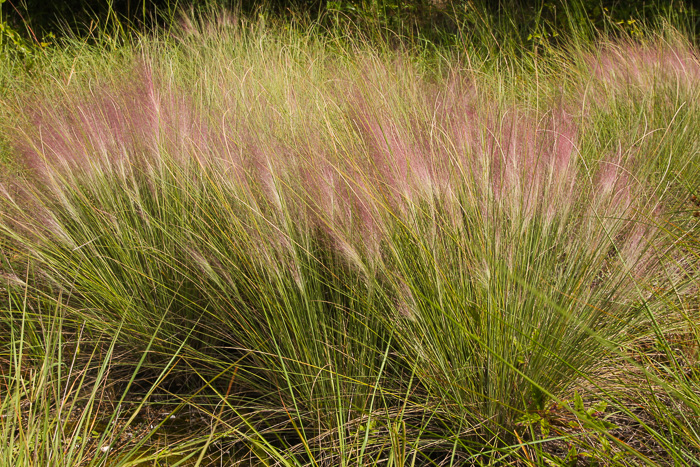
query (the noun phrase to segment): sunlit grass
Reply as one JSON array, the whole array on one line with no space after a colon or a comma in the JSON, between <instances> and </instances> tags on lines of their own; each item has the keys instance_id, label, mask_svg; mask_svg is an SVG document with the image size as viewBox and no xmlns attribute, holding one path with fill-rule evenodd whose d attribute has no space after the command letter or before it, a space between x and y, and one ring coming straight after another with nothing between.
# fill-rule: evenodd
<instances>
[{"instance_id":1,"label":"sunlit grass","mask_svg":"<svg viewBox=\"0 0 700 467\"><path fill-rule=\"evenodd\" d=\"M10 446L0 454L13 466L60 459L72 464L180 461L193 465L222 462L265 465L461 465L518 462L528 465L566 465L592 458L605 465L693 463L699 451L697 417L698 205L689 197L698 193L698 52L671 28L653 33L640 42L599 38L525 54L481 55L478 50L377 47L330 31L316 33L221 15L203 19L187 17L168 35L93 44L77 41L44 53L30 74L16 73L16 92L1 99L1 149L9 161L2 177L3 266L7 363L2 431ZM101 451L109 430L86 440L97 420L126 417L120 436L158 393L177 411L197 411L205 422L189 426L193 433L160 447L150 431L132 445ZM47 388L48 399L24 408L30 387ZM117 416L114 408L137 393L144 398ZM79 419L67 425L60 415L79 402ZM88 359L76 351L83 341L95 352ZM29 413L24 423L11 414Z\"/></svg>"}]
</instances>

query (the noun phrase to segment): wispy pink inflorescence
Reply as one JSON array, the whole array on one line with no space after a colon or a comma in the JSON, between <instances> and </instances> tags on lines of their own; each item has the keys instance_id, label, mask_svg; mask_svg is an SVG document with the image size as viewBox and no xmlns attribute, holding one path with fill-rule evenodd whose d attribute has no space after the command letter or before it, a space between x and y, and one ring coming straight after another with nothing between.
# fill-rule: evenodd
<instances>
[{"instance_id":1,"label":"wispy pink inflorescence","mask_svg":"<svg viewBox=\"0 0 700 467\"><path fill-rule=\"evenodd\" d=\"M576 129L564 111L553 111L541 117L516 110L501 113L499 120L492 116L485 125L483 144L476 150L482 165L489 175L489 190L487 194L500 209L501 214L520 218L526 221L538 213L543 214L549 219L555 215L555 209L565 213L577 202L573 191L576 180Z\"/></svg>"},{"instance_id":2,"label":"wispy pink inflorescence","mask_svg":"<svg viewBox=\"0 0 700 467\"><path fill-rule=\"evenodd\" d=\"M85 94L82 89L68 89L58 98L39 100L30 113L31 126L22 139L17 141L24 163L38 174L46 175L48 171L59 169L72 171L77 169L89 172L93 170L109 170L112 166L156 157L164 151L173 157L204 148L211 138L205 125L198 115L191 101L179 90L155 83L152 69L141 63L133 69L127 81L113 83L98 83L91 87L89 94Z\"/></svg>"},{"instance_id":3,"label":"wispy pink inflorescence","mask_svg":"<svg viewBox=\"0 0 700 467\"><path fill-rule=\"evenodd\" d=\"M339 122L318 120L296 122L309 112L301 92L284 88L278 94L226 92L231 83L221 82L222 107L208 108L206 116L196 108L192 94L158 77L156 71L143 63L136 66L127 81L96 83L89 92L70 88L56 101L39 99L32 116L33 127L24 134L22 150L25 162L41 174L57 170L89 173L138 164L155 168L166 153L170 161L207 170L215 183L225 186L249 213L264 217L266 227L250 236L271 234L266 255L273 261L291 252L294 229L314 229L322 233L336 251L361 268L366 260L380 260L395 224L420 229L427 243L439 246L442 226L467 234L464 214L477 212L497 228L490 238L505 242L514 233L539 224L546 230L555 223L560 234L573 213L590 223L589 234L604 240L604 229L596 229L594 218L619 230L620 219L633 211L634 197L625 161L620 154L606 156L593 167L585 168L579 153L579 129L564 106L555 103L545 112L510 106L502 109L477 93L470 81L452 75L444 86L423 80L412 83L405 107L376 96L377 88L399 85L368 82L378 76L393 76L384 68L348 84L350 92L329 92ZM638 259L642 243L635 230L628 236L614 236L630 240L625 255Z\"/></svg>"},{"instance_id":4,"label":"wispy pink inflorescence","mask_svg":"<svg viewBox=\"0 0 700 467\"><path fill-rule=\"evenodd\" d=\"M628 85L643 86L663 85L680 83L685 86L694 85L700 78L700 59L691 45L682 43L645 45L621 43L623 44L608 44L595 55L588 58L589 66L595 76L599 79L609 83L624 86Z\"/></svg>"},{"instance_id":5,"label":"wispy pink inflorescence","mask_svg":"<svg viewBox=\"0 0 700 467\"><path fill-rule=\"evenodd\" d=\"M596 176L594 180L594 196L590 205L597 209L603 208L607 212L612 211L617 213L621 213L627 211L633 203L633 195L631 190L630 179L621 154L618 154L610 156L600 161Z\"/></svg>"},{"instance_id":6,"label":"wispy pink inflorescence","mask_svg":"<svg viewBox=\"0 0 700 467\"><path fill-rule=\"evenodd\" d=\"M619 246L619 252L622 264L626 271L630 272L634 278L643 278L647 273L652 262L656 261L656 253L650 246L650 239L654 239L655 227L651 222L631 222L626 232L626 236Z\"/></svg>"},{"instance_id":7,"label":"wispy pink inflorescence","mask_svg":"<svg viewBox=\"0 0 700 467\"><path fill-rule=\"evenodd\" d=\"M366 153L357 159L358 167L375 187L375 195L385 204L398 212L408 212L421 202L427 200L433 203L435 197L439 197L450 190L450 156L433 136L442 134L443 130L440 122L427 122L416 119L408 122L406 118L399 119L380 106L370 103L363 96L352 102L352 111L349 116L352 125L359 130ZM427 108L428 113L435 109Z\"/></svg>"}]
</instances>

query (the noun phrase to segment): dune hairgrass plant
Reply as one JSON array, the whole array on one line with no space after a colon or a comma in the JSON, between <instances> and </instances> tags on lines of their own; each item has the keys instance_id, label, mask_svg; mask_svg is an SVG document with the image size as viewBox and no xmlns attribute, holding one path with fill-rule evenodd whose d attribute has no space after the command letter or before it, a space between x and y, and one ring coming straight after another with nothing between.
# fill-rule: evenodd
<instances>
[{"instance_id":1,"label":"dune hairgrass plant","mask_svg":"<svg viewBox=\"0 0 700 467\"><path fill-rule=\"evenodd\" d=\"M166 33L116 41L72 41L39 57L33 73L17 77L16 93L1 98L1 134L12 160L2 175L1 225L6 277L16 279L20 264L34 272L24 302L15 291L9 295L5 346L11 357L3 406L31 411L27 427L11 416L0 428L12 441L6 458L47 462L59 456L70 463L170 461L198 465L213 463L212 449L241 465L461 465L506 463L571 465L586 458L607 465L674 462L689 465L697 451L695 354L698 268L695 203L698 181L697 51L671 28L639 39L584 39L499 57L478 48L382 47L332 31L308 30L221 14L205 17L189 14ZM121 363L118 407L138 387L167 394L180 408L207 414L193 434L159 450L114 446L109 429L87 442L97 420L127 417L127 425L149 404L147 396L126 416L108 408L104 389ZM65 332L95 340L93 358L79 358L85 370L70 370ZM28 379L50 396L24 409ZM77 421L61 429L60 413L84 397ZM22 373L27 335L37 353L28 376ZM682 334L684 357L677 357L672 341ZM146 434L136 446L154 446Z\"/></svg>"}]
</instances>

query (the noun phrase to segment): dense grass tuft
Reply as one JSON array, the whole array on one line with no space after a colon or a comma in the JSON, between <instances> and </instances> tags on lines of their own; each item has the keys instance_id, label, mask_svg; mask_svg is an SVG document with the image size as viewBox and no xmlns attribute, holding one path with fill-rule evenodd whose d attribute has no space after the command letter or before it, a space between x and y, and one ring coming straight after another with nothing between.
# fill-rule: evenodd
<instances>
[{"instance_id":1,"label":"dense grass tuft","mask_svg":"<svg viewBox=\"0 0 700 467\"><path fill-rule=\"evenodd\" d=\"M12 330L3 344L7 357L6 386L15 399L3 399L3 410L21 406L24 346L32 342L39 362L67 362L55 340L67 334L108 352L102 361L77 359L93 377L78 384L89 396L71 436L57 423L73 388L73 373L60 372L39 383L55 389L36 431L68 437L69 450L41 450L40 461L58 456L87 464L108 457L124 464L139 457L214 463L213 446L229 462L289 465L461 465L511 463L570 465L587 457L612 465L643 462L691 464L700 450L697 434L697 226L698 166L698 52L670 29L642 42L600 39L588 46L563 44L542 54L493 58L451 48L440 51L380 48L330 32L316 34L221 16L211 21L188 17L168 37L144 37L115 50L69 43L64 50L47 51L35 73L17 74L17 93L1 98L3 152L11 155L2 177L1 223L7 299L2 325ZM162 449L147 435L135 449L99 451L76 434L101 414L116 420L127 409L127 428L156 392L176 408L205 414L209 423L192 426L196 433ZM33 444L10 435L13 448L1 454L20 463ZM109 383L121 394L112 406L94 405ZM146 394L136 408L123 408L140 390ZM22 288L26 292L19 327L17 299ZM3 433L21 429L2 421ZM37 307L55 303L55 314Z\"/></svg>"}]
</instances>

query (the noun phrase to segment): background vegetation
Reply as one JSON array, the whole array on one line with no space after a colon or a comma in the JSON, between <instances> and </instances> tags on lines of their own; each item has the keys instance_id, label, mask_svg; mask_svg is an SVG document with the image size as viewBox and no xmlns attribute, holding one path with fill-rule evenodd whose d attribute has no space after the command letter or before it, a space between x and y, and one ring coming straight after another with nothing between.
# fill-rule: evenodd
<instances>
[{"instance_id":1,"label":"background vegetation","mask_svg":"<svg viewBox=\"0 0 700 467\"><path fill-rule=\"evenodd\" d=\"M700 60L695 42L696 11L681 2L664 4L510 3L506 5L340 2L236 6L120 3L66 9L8 1L2 4L0 55L0 258L0 463L10 465L696 465L700 456L699 284L700 162Z\"/></svg>"}]
</instances>

